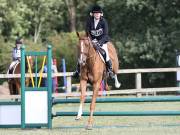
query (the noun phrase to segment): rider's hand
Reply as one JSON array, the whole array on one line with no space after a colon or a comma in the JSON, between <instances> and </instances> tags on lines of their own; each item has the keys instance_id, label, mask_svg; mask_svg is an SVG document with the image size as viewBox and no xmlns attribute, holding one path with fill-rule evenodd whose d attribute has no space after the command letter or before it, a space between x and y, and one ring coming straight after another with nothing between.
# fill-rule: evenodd
<instances>
[{"instance_id":1,"label":"rider's hand","mask_svg":"<svg viewBox=\"0 0 180 135\"><path fill-rule=\"evenodd\" d=\"M94 47L96 51L100 50L100 45L98 41L96 40L92 40L93 47Z\"/></svg>"}]
</instances>

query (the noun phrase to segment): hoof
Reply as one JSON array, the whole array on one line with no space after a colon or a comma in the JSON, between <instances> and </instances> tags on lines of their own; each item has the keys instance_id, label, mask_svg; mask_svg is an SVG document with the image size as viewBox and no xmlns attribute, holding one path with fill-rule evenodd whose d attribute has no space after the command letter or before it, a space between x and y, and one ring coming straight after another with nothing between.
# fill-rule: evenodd
<instances>
[{"instance_id":1,"label":"hoof","mask_svg":"<svg viewBox=\"0 0 180 135\"><path fill-rule=\"evenodd\" d=\"M75 120L81 120L83 118L80 116L76 116Z\"/></svg>"},{"instance_id":2,"label":"hoof","mask_svg":"<svg viewBox=\"0 0 180 135\"><path fill-rule=\"evenodd\" d=\"M92 130L93 129L93 125L91 124L89 124L85 126L85 129L88 130Z\"/></svg>"}]
</instances>

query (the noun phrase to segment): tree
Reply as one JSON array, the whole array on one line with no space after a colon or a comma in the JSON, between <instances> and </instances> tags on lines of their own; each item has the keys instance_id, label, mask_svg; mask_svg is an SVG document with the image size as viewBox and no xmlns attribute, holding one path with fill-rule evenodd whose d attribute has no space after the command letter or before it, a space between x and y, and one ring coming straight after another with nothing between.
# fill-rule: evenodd
<instances>
[{"instance_id":1,"label":"tree","mask_svg":"<svg viewBox=\"0 0 180 135\"><path fill-rule=\"evenodd\" d=\"M69 16L70 28L70 32L72 32L76 31L76 13L75 2L74 1L76 0L65 0L65 2L67 6Z\"/></svg>"},{"instance_id":2,"label":"tree","mask_svg":"<svg viewBox=\"0 0 180 135\"><path fill-rule=\"evenodd\" d=\"M28 21L25 18L25 17L27 13L27 8L25 4L20 0L15 1L13 0L8 0L10 1L5 0L1 0L0 6L1 6L0 10L1 14L1 31L2 35L6 37L6 38L10 38L15 39L17 35L23 35L27 34L28 31L30 26Z\"/></svg>"},{"instance_id":3,"label":"tree","mask_svg":"<svg viewBox=\"0 0 180 135\"><path fill-rule=\"evenodd\" d=\"M24 2L27 6L29 10L29 13L27 18L31 25L31 28L29 32L31 34L33 34L33 39L35 43L36 43L38 39L41 35L42 30L45 29L46 29L46 23L48 23L48 19L52 17L53 13L52 8L54 4L55 0L29 0L31 1L24 0Z\"/></svg>"},{"instance_id":4,"label":"tree","mask_svg":"<svg viewBox=\"0 0 180 135\"><path fill-rule=\"evenodd\" d=\"M172 63L174 56L174 51L178 41L177 37L179 30L180 25L178 16L179 12L179 7L178 0L174 0L170 1L166 0L159 1L153 0L124 0L118 3L117 0L113 0L115 1L104 2L104 13L109 23L110 29L110 34L114 41L117 42L117 46L119 50L120 57L124 67L135 68L151 67L153 64L153 67L169 67L175 65ZM172 40L172 36L174 40Z\"/></svg>"}]
</instances>

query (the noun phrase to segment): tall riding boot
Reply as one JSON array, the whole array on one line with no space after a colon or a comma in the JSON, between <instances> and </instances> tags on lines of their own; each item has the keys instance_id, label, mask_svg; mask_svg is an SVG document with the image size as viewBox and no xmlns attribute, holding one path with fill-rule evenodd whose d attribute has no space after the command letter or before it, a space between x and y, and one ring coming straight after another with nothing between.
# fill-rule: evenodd
<instances>
[{"instance_id":1,"label":"tall riding boot","mask_svg":"<svg viewBox=\"0 0 180 135\"><path fill-rule=\"evenodd\" d=\"M110 60L106 62L107 71L108 71L110 77L113 78L114 78L114 74L112 70L112 64L111 60Z\"/></svg>"},{"instance_id":2,"label":"tall riding boot","mask_svg":"<svg viewBox=\"0 0 180 135\"><path fill-rule=\"evenodd\" d=\"M78 61L77 63L76 70L73 74L73 76L74 78L78 78L80 73L80 65Z\"/></svg>"}]
</instances>

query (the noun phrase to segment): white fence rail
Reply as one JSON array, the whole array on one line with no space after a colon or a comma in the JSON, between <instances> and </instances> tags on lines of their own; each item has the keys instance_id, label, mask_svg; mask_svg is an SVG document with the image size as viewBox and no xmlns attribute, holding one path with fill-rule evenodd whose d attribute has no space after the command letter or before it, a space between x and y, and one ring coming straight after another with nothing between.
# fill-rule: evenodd
<instances>
[{"instance_id":1,"label":"white fence rail","mask_svg":"<svg viewBox=\"0 0 180 135\"><path fill-rule=\"evenodd\" d=\"M180 91L180 87L171 87L153 88L142 88L142 81L143 81L141 77L143 73L152 73L169 72L175 72L180 71L180 68L148 68L146 69L122 69L118 71L118 74L127 74L131 73L135 74L136 78L135 81L136 87L135 89L131 89L115 90L109 91L108 93L113 95L114 94L127 94L150 93L156 92L175 91ZM58 94L53 95L55 96L78 96L81 94L77 92L73 92L72 94L72 78L73 72L67 72L65 73L54 73L52 74L53 78L55 76L59 77L66 76L67 78L67 91L66 93ZM9 74L0 74L0 78L19 78L22 76L19 74L13 74L15 75ZM46 77L47 74L43 72L42 77ZM91 95L92 93L93 92L88 92L87 95ZM30 77L30 74L26 74L26 77ZM35 75L33 72L32 76L35 77ZM39 77L40 75L38 72L37 76Z\"/></svg>"}]
</instances>

